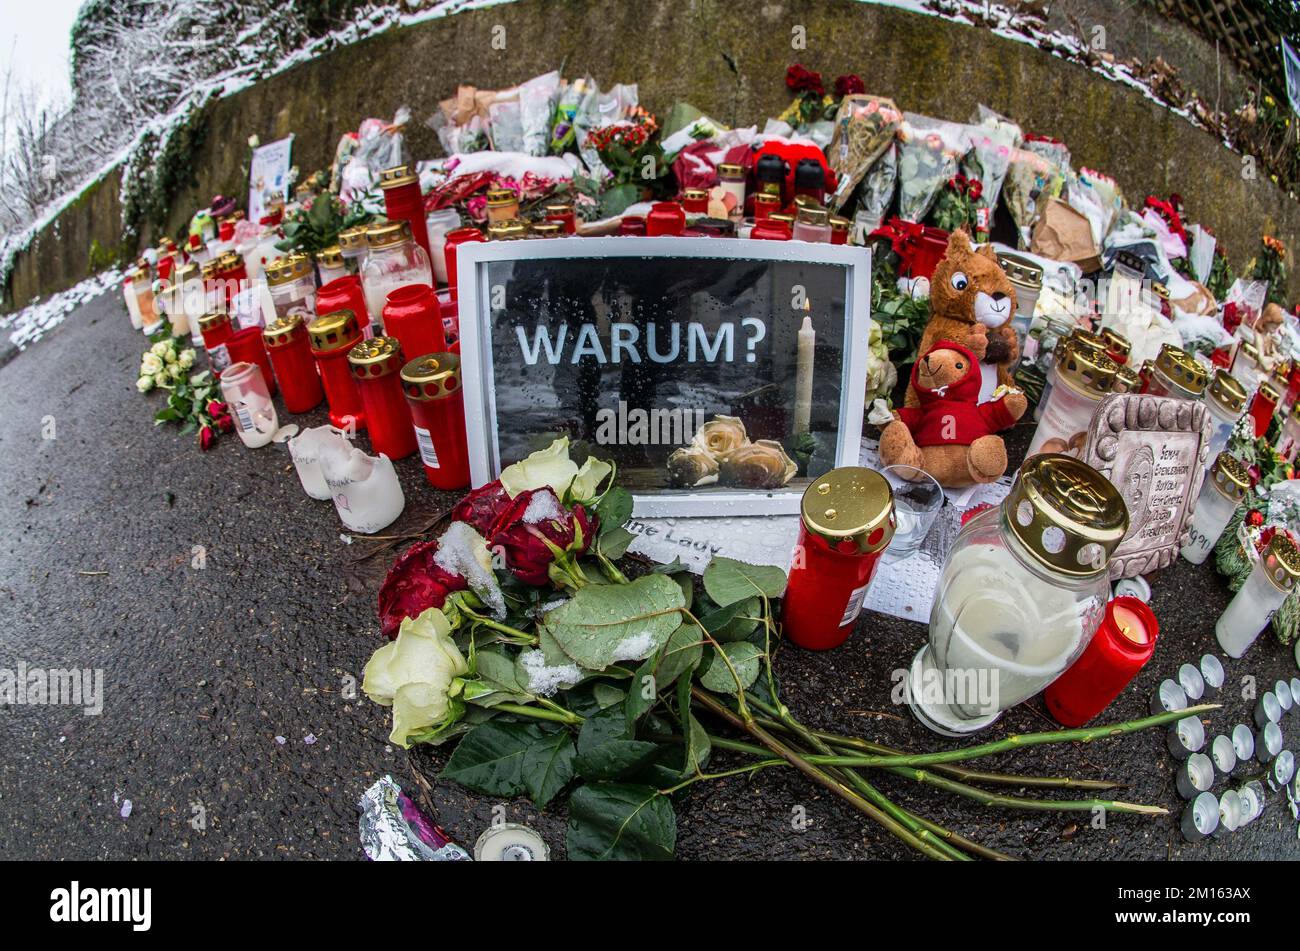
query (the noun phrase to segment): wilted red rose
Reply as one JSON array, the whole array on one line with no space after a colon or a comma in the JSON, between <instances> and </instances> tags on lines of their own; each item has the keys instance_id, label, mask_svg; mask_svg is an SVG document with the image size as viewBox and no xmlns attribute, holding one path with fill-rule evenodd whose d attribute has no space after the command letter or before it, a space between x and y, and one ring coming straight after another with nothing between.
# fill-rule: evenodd
<instances>
[{"instance_id":1,"label":"wilted red rose","mask_svg":"<svg viewBox=\"0 0 1300 951\"><path fill-rule=\"evenodd\" d=\"M467 494L453 509L451 515L452 520L465 522L469 524L485 538L490 538L497 521L510 505L511 499L499 480L495 480Z\"/></svg>"},{"instance_id":2,"label":"wilted red rose","mask_svg":"<svg viewBox=\"0 0 1300 951\"><path fill-rule=\"evenodd\" d=\"M216 417L215 422L221 432L228 433L233 431L234 425L232 417L227 414L223 414Z\"/></svg>"},{"instance_id":3,"label":"wilted red rose","mask_svg":"<svg viewBox=\"0 0 1300 951\"><path fill-rule=\"evenodd\" d=\"M865 94L866 90L863 80L857 74L846 74L836 78L834 85L835 94L839 97L854 94Z\"/></svg>"},{"instance_id":4,"label":"wilted red rose","mask_svg":"<svg viewBox=\"0 0 1300 951\"><path fill-rule=\"evenodd\" d=\"M466 578L440 568L434 561L438 548L437 540L413 544L391 567L380 589L378 597L378 611L382 633L390 639L395 638L402 620L408 617L415 617L430 608L441 608L449 594L465 589L469 586Z\"/></svg>"},{"instance_id":5,"label":"wilted red rose","mask_svg":"<svg viewBox=\"0 0 1300 951\"><path fill-rule=\"evenodd\" d=\"M575 505L571 511L565 509L551 488L543 487L535 490L526 490L515 497L497 522L497 527L489 542L491 548L502 552L508 569L521 580L530 585L544 585L549 579L548 569L557 556L551 546L577 557L588 549L596 531L598 523L594 515L589 515L581 504Z\"/></svg>"},{"instance_id":6,"label":"wilted red rose","mask_svg":"<svg viewBox=\"0 0 1300 951\"><path fill-rule=\"evenodd\" d=\"M225 402L214 400L210 400L206 405L205 409L207 414L215 418L228 412L228 408Z\"/></svg>"},{"instance_id":7,"label":"wilted red rose","mask_svg":"<svg viewBox=\"0 0 1300 951\"><path fill-rule=\"evenodd\" d=\"M200 428L198 436L201 449L205 451L211 448L217 437L217 431L212 427L206 425Z\"/></svg>"},{"instance_id":8,"label":"wilted red rose","mask_svg":"<svg viewBox=\"0 0 1300 951\"><path fill-rule=\"evenodd\" d=\"M788 68L786 76L786 86L795 93L812 92L819 96L824 95L824 88L820 73L809 70L799 64L793 64Z\"/></svg>"}]
</instances>

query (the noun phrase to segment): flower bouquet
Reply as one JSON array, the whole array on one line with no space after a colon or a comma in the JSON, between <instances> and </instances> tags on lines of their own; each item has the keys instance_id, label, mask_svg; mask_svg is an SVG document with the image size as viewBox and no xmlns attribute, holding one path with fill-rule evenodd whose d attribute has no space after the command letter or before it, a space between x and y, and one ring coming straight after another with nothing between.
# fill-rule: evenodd
<instances>
[{"instance_id":1,"label":"flower bouquet","mask_svg":"<svg viewBox=\"0 0 1300 951\"><path fill-rule=\"evenodd\" d=\"M168 391L167 404L155 414L155 426L171 421L182 426L182 435L197 432L200 447L205 451L213 445L219 433L233 432L234 424L226 403L220 399L219 387L208 370L191 373L195 359L195 350L186 346L184 338L171 336L167 331L162 331L153 338L150 349L143 354L136 384L137 390L143 394L157 389Z\"/></svg>"},{"instance_id":2,"label":"flower bouquet","mask_svg":"<svg viewBox=\"0 0 1300 951\"><path fill-rule=\"evenodd\" d=\"M839 185L829 204L836 210L841 209L852 197L853 191L891 146L902 121L902 114L891 99L863 94L850 94L842 99L834 121L835 130L828 151L831 166L838 176Z\"/></svg>"},{"instance_id":3,"label":"flower bouquet","mask_svg":"<svg viewBox=\"0 0 1300 951\"><path fill-rule=\"evenodd\" d=\"M1021 235L1022 246L1028 247L1031 229L1039 210L1048 199L1059 195L1065 181L1062 167L1029 149L1017 149L1012 152L1004 185L1005 203Z\"/></svg>"},{"instance_id":4,"label":"flower bouquet","mask_svg":"<svg viewBox=\"0 0 1300 951\"><path fill-rule=\"evenodd\" d=\"M908 222L920 222L927 214L947 182L956 175L959 163L969 148L964 126L909 113L898 132L899 148L898 171L899 193L899 217Z\"/></svg>"},{"instance_id":5,"label":"flower bouquet","mask_svg":"<svg viewBox=\"0 0 1300 951\"><path fill-rule=\"evenodd\" d=\"M569 859L667 859L677 843L674 803L696 784L771 768L793 768L922 854L935 859L1008 858L892 802L876 785L877 776L899 777L994 807L1163 814L1163 808L1090 797L1114 783L1065 777L1024 777L966 769L960 762L1024 746L1118 735L1198 713L1203 706L1119 725L1021 736L960 750L912 755L860 738L810 730L782 703L772 662L780 641L778 601L787 581L782 569L715 557L698 583L681 563L651 567L631 579L616 564L633 537L624 526L633 506L609 465L590 458L580 466L569 457L567 439L502 471L501 478L469 493L451 512L452 522L439 539L415 545L394 564L379 593L381 626L393 640L378 649L365 668L364 690L372 700L393 710L392 742L404 747L457 741L440 775L485 796L527 796L540 808L564 796L567 801L567 852ZM1021 798L982 786L1088 790L1086 799Z\"/></svg>"}]
</instances>

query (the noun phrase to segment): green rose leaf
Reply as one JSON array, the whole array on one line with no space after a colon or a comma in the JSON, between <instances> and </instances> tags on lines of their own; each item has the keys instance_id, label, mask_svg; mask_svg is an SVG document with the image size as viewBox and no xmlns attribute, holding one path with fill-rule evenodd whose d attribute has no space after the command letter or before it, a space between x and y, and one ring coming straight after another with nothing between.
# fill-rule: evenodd
<instances>
[{"instance_id":1,"label":"green rose leaf","mask_svg":"<svg viewBox=\"0 0 1300 951\"><path fill-rule=\"evenodd\" d=\"M577 748L576 770L583 778L594 781L618 779L635 772L652 760L658 751L656 743L632 739L629 726L622 709L615 707L600 711L586 720L579 734Z\"/></svg>"},{"instance_id":2,"label":"green rose leaf","mask_svg":"<svg viewBox=\"0 0 1300 951\"><path fill-rule=\"evenodd\" d=\"M569 601L547 613L538 628L551 636L568 657L587 670L602 670L618 660L643 660L661 647L680 623L684 600L681 589L672 578L651 573L626 584L588 585L578 590Z\"/></svg>"},{"instance_id":3,"label":"green rose leaf","mask_svg":"<svg viewBox=\"0 0 1300 951\"><path fill-rule=\"evenodd\" d=\"M626 784L600 783L580 786L571 796L569 802L569 821L566 842L568 857L572 860L668 860L672 858L676 840L675 814L669 800L652 787Z\"/></svg>"},{"instance_id":4,"label":"green rose leaf","mask_svg":"<svg viewBox=\"0 0 1300 951\"><path fill-rule=\"evenodd\" d=\"M719 641L732 641L745 639L758 625L762 610L762 600L754 596L707 613L700 618L700 624Z\"/></svg>"},{"instance_id":5,"label":"green rose leaf","mask_svg":"<svg viewBox=\"0 0 1300 951\"><path fill-rule=\"evenodd\" d=\"M633 508L633 500L631 494L624 488L615 486L607 491L595 506L595 511L600 523L600 533L602 537L623 526L631 516Z\"/></svg>"},{"instance_id":6,"label":"green rose leaf","mask_svg":"<svg viewBox=\"0 0 1300 951\"><path fill-rule=\"evenodd\" d=\"M531 744L525 752L521 764L521 780L534 804L542 809L575 777L574 763L576 751L568 731L560 730L545 735Z\"/></svg>"},{"instance_id":7,"label":"green rose leaf","mask_svg":"<svg viewBox=\"0 0 1300 951\"><path fill-rule=\"evenodd\" d=\"M542 729L533 724L490 722L468 732L456 747L440 775L481 794L499 796L515 796L525 791L522 772L524 760L530 747L544 736Z\"/></svg>"},{"instance_id":8,"label":"green rose leaf","mask_svg":"<svg viewBox=\"0 0 1300 951\"><path fill-rule=\"evenodd\" d=\"M636 536L625 528L617 527L608 532L602 531L599 537L597 544L599 551L608 558L617 559L623 556Z\"/></svg>"},{"instance_id":9,"label":"green rose leaf","mask_svg":"<svg viewBox=\"0 0 1300 951\"><path fill-rule=\"evenodd\" d=\"M687 623L682 625L674 632L661 652L659 663L654 675L658 691L666 689L681 676L692 672L699 664L702 658L704 636L698 625Z\"/></svg>"},{"instance_id":10,"label":"green rose leaf","mask_svg":"<svg viewBox=\"0 0 1300 951\"><path fill-rule=\"evenodd\" d=\"M707 593L718 606L725 607L753 596L763 595L769 598L777 598L783 593L787 578L783 570L774 566L759 566L719 556L713 558L703 575L703 583Z\"/></svg>"},{"instance_id":11,"label":"green rose leaf","mask_svg":"<svg viewBox=\"0 0 1300 951\"><path fill-rule=\"evenodd\" d=\"M516 674L516 661L495 647L476 650L475 657L476 672L481 685L475 693L467 690L466 699L483 706L490 706L503 702L527 703L532 699L525 685L521 685Z\"/></svg>"},{"instance_id":12,"label":"green rose leaf","mask_svg":"<svg viewBox=\"0 0 1300 951\"><path fill-rule=\"evenodd\" d=\"M740 689L748 689L758 678L763 651L749 641L722 644L722 649L731 666L722 660L715 648L710 647L704 665L700 670L699 684L712 692L734 695L737 691L736 677L740 679Z\"/></svg>"}]
</instances>

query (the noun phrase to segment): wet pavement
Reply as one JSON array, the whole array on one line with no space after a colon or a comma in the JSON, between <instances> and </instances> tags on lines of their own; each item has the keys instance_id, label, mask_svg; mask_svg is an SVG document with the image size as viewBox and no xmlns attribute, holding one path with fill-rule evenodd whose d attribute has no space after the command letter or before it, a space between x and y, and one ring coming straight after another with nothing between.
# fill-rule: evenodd
<instances>
[{"instance_id":1,"label":"wet pavement","mask_svg":"<svg viewBox=\"0 0 1300 951\"><path fill-rule=\"evenodd\" d=\"M283 446L247 451L233 434L202 454L194 438L151 421L162 397L137 394L133 385L144 338L131 330L118 295L108 294L74 311L64 324L0 369L0 479L7 488L0 517L0 666L103 669L103 714L86 717L77 707L0 705L0 855L12 858L359 858L354 805L364 789L385 772L431 803L438 822L466 846L491 822L496 803L436 779L443 751L405 752L387 745L388 716L358 693L362 667L379 641L373 610L375 590L392 551L358 562L371 543L346 541L331 505L303 494ZM985 761L987 769L1116 779L1129 785L1116 797L1170 808L1165 817L1046 814L991 809L885 776L878 785L900 803L987 845L1027 858L1300 858L1295 822L1274 793L1259 821L1231 836L1188 847L1178 833L1173 767L1161 730L1085 746L1039 747ZM906 848L791 772L774 769L701 787L678 806L678 855L683 858L907 858ZM907 665L925 637L923 625L865 613L848 644L824 655L785 649L777 662L787 704L805 723L919 750L947 748L891 700L891 672ZM1153 606L1162 626L1155 658L1105 716L1111 721L1142 716L1157 682L1214 647L1213 624L1228 595L1214 570L1180 563L1156 579ZM1266 634L1244 660L1228 663L1227 708L1206 718L1211 737L1248 718L1252 703L1241 696L1244 677L1254 676L1261 689L1297 672L1291 653ZM398 464L409 507L387 535L419 532L453 500L427 488L414 458ZM563 803L540 815L525 800L506 803L507 818L536 825L563 856ZM1055 728L1037 699L1012 710L981 738ZM1300 711L1286 719L1287 747L1300 750ZM293 421L312 426L325 420L320 410ZM1029 432L1021 428L1011 439L1022 451Z\"/></svg>"}]
</instances>

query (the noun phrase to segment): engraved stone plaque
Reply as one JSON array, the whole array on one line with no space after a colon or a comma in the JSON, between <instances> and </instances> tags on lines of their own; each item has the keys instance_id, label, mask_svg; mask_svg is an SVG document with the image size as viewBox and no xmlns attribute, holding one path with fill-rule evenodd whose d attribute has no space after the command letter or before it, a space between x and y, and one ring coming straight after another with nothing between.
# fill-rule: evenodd
<instances>
[{"instance_id":1,"label":"engraved stone plaque","mask_svg":"<svg viewBox=\"0 0 1300 951\"><path fill-rule=\"evenodd\" d=\"M1117 394L1105 398L1094 412L1082 458L1114 483L1129 509L1130 529L1112 556L1109 575L1114 579L1137 576L1170 565L1184 543L1205 472L1209 430L1207 412L1200 401L1140 394Z\"/></svg>"}]
</instances>

